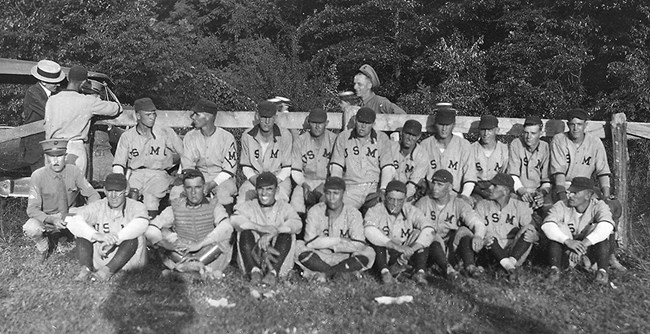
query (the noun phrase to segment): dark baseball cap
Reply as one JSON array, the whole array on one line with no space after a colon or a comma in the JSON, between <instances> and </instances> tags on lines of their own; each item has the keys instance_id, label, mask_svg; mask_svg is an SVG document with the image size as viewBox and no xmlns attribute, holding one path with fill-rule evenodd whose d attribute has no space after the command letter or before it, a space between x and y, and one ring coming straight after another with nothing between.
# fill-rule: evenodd
<instances>
[{"instance_id":1,"label":"dark baseball cap","mask_svg":"<svg viewBox=\"0 0 650 334\"><path fill-rule=\"evenodd\" d=\"M370 108L366 107L361 107L358 111L356 115L356 119L358 122L369 123L374 123L376 119L376 114L374 110Z\"/></svg>"},{"instance_id":2,"label":"dark baseball cap","mask_svg":"<svg viewBox=\"0 0 650 334\"><path fill-rule=\"evenodd\" d=\"M316 108L311 110L308 116L308 120L309 122L318 123L323 123L327 121L327 113L322 109L320 108Z\"/></svg>"},{"instance_id":3,"label":"dark baseball cap","mask_svg":"<svg viewBox=\"0 0 650 334\"><path fill-rule=\"evenodd\" d=\"M82 66L74 66L69 70L68 75L68 81L80 82L88 79L88 72L86 68Z\"/></svg>"},{"instance_id":4,"label":"dark baseball cap","mask_svg":"<svg viewBox=\"0 0 650 334\"><path fill-rule=\"evenodd\" d=\"M215 115L216 115L218 111L218 107L217 104L206 99L202 98L192 107L192 111L199 113L209 113Z\"/></svg>"},{"instance_id":5,"label":"dark baseball cap","mask_svg":"<svg viewBox=\"0 0 650 334\"><path fill-rule=\"evenodd\" d=\"M338 177L330 177L328 178L327 178L324 184L324 189L326 190L330 189L341 190L345 191L346 190L346 186L345 182L342 178Z\"/></svg>"},{"instance_id":6,"label":"dark baseball cap","mask_svg":"<svg viewBox=\"0 0 650 334\"><path fill-rule=\"evenodd\" d=\"M264 172L260 174L259 174L256 181L256 188L260 188L268 186L277 186L278 182L277 183L277 178L273 173L269 172Z\"/></svg>"},{"instance_id":7,"label":"dark baseball cap","mask_svg":"<svg viewBox=\"0 0 650 334\"><path fill-rule=\"evenodd\" d=\"M403 128L403 132L406 133L410 134L414 136L420 136L422 131L422 124L419 122L415 120L410 119L405 122Z\"/></svg>"},{"instance_id":8,"label":"dark baseball cap","mask_svg":"<svg viewBox=\"0 0 650 334\"><path fill-rule=\"evenodd\" d=\"M399 192L406 193L406 187L405 183L397 180L394 180L389 182L385 190L387 194L393 191L397 191Z\"/></svg>"},{"instance_id":9,"label":"dark baseball cap","mask_svg":"<svg viewBox=\"0 0 650 334\"><path fill-rule=\"evenodd\" d=\"M456 112L454 109L448 108L445 108L441 109L437 109L435 119L435 124L446 125L452 124L455 123Z\"/></svg>"},{"instance_id":10,"label":"dark baseball cap","mask_svg":"<svg viewBox=\"0 0 650 334\"><path fill-rule=\"evenodd\" d=\"M497 173L490 181L491 184L496 185L500 185L505 186L513 190L514 186L514 182L513 177L509 175L504 173Z\"/></svg>"},{"instance_id":11,"label":"dark baseball cap","mask_svg":"<svg viewBox=\"0 0 650 334\"><path fill-rule=\"evenodd\" d=\"M575 118L577 118L583 120L588 120L589 118L587 112L583 109L579 108L575 108L568 111L567 116L567 120L569 121Z\"/></svg>"},{"instance_id":12,"label":"dark baseball cap","mask_svg":"<svg viewBox=\"0 0 650 334\"><path fill-rule=\"evenodd\" d=\"M276 115L277 111L277 107L275 103L268 101L263 101L258 104L258 113L260 117L272 117Z\"/></svg>"},{"instance_id":13,"label":"dark baseball cap","mask_svg":"<svg viewBox=\"0 0 650 334\"><path fill-rule=\"evenodd\" d=\"M153 111L157 110L157 109L153 102L150 98L146 97L145 98L141 98L135 101L134 104L134 108L136 112L139 111Z\"/></svg>"},{"instance_id":14,"label":"dark baseball cap","mask_svg":"<svg viewBox=\"0 0 650 334\"><path fill-rule=\"evenodd\" d=\"M435 181L449 183L453 183L453 177L451 173L447 170L443 169L440 169L435 172L432 177L432 181Z\"/></svg>"},{"instance_id":15,"label":"dark baseball cap","mask_svg":"<svg viewBox=\"0 0 650 334\"><path fill-rule=\"evenodd\" d=\"M120 173L110 173L112 174L108 174L105 180L104 185L104 189L107 191L121 191L126 189L127 187L127 181L125 175Z\"/></svg>"},{"instance_id":16,"label":"dark baseball cap","mask_svg":"<svg viewBox=\"0 0 650 334\"><path fill-rule=\"evenodd\" d=\"M478 127L482 130L485 129L493 129L498 127L498 118L492 115L482 115L480 119Z\"/></svg>"},{"instance_id":17,"label":"dark baseball cap","mask_svg":"<svg viewBox=\"0 0 650 334\"><path fill-rule=\"evenodd\" d=\"M568 187L568 192L576 193L580 191L590 189L594 190L594 183L590 178L584 177L575 177L571 182L571 184L569 188Z\"/></svg>"}]
</instances>

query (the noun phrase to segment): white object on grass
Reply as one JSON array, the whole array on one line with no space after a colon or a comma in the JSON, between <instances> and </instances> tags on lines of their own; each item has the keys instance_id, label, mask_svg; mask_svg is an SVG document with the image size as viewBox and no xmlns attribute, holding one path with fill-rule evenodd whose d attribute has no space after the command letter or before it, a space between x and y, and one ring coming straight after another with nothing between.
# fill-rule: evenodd
<instances>
[{"instance_id":1,"label":"white object on grass","mask_svg":"<svg viewBox=\"0 0 650 334\"><path fill-rule=\"evenodd\" d=\"M409 303L413 301L413 296L407 295L403 295L405 296L394 297L386 296L376 297L375 300L378 304L398 304Z\"/></svg>"},{"instance_id":2,"label":"white object on grass","mask_svg":"<svg viewBox=\"0 0 650 334\"><path fill-rule=\"evenodd\" d=\"M236 304L228 302L227 298L221 298L217 300L216 300L206 297L206 299L209 305L215 307L220 307L231 308L235 306Z\"/></svg>"}]
</instances>

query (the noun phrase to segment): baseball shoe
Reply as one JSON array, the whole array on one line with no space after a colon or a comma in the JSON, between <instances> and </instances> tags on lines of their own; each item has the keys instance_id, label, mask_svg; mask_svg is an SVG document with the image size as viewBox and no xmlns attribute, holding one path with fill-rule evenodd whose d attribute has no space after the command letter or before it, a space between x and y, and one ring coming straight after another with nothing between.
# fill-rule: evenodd
<instances>
[{"instance_id":1,"label":"baseball shoe","mask_svg":"<svg viewBox=\"0 0 650 334\"><path fill-rule=\"evenodd\" d=\"M516 283L519 281L520 273L520 269L519 271L516 267L515 269L509 270L507 272L507 281L511 283Z\"/></svg>"},{"instance_id":2,"label":"baseball shoe","mask_svg":"<svg viewBox=\"0 0 650 334\"><path fill-rule=\"evenodd\" d=\"M627 268L620 263L616 257L615 254L611 254L609 260L609 265L611 269L624 272L625 271L627 271Z\"/></svg>"},{"instance_id":3,"label":"baseball shoe","mask_svg":"<svg viewBox=\"0 0 650 334\"><path fill-rule=\"evenodd\" d=\"M466 272L468 276L475 278L482 276L484 274L484 270L483 267L470 264L465 269Z\"/></svg>"},{"instance_id":4,"label":"baseball shoe","mask_svg":"<svg viewBox=\"0 0 650 334\"><path fill-rule=\"evenodd\" d=\"M315 273L312 279L317 282L320 283L326 283L327 281L327 274L320 272L316 272L318 273Z\"/></svg>"},{"instance_id":5,"label":"baseball shoe","mask_svg":"<svg viewBox=\"0 0 650 334\"><path fill-rule=\"evenodd\" d=\"M412 280L416 282L418 284L424 285L428 285L428 280L426 279L426 275L424 271L422 270L420 270L418 271L411 276Z\"/></svg>"},{"instance_id":6,"label":"baseball shoe","mask_svg":"<svg viewBox=\"0 0 650 334\"><path fill-rule=\"evenodd\" d=\"M396 277L408 270L408 265L404 265L397 263L396 263L391 266L388 269L392 276Z\"/></svg>"},{"instance_id":7,"label":"baseball shoe","mask_svg":"<svg viewBox=\"0 0 650 334\"><path fill-rule=\"evenodd\" d=\"M253 268L253 269L250 274L250 283L253 284L257 284L261 283L262 279L262 276L261 271L257 268Z\"/></svg>"},{"instance_id":8,"label":"baseball shoe","mask_svg":"<svg viewBox=\"0 0 650 334\"><path fill-rule=\"evenodd\" d=\"M603 269L599 269L596 273L595 278L595 282L600 285L607 286L609 282L608 273Z\"/></svg>"},{"instance_id":9,"label":"baseball shoe","mask_svg":"<svg viewBox=\"0 0 650 334\"><path fill-rule=\"evenodd\" d=\"M384 268L381 273L381 280L383 284L390 284L394 283L394 279L392 275L388 269Z\"/></svg>"},{"instance_id":10,"label":"baseball shoe","mask_svg":"<svg viewBox=\"0 0 650 334\"><path fill-rule=\"evenodd\" d=\"M559 281L561 277L561 273L560 269L556 266L552 266L549 274L547 277L547 281L551 282L549 283L554 283Z\"/></svg>"},{"instance_id":11,"label":"baseball shoe","mask_svg":"<svg viewBox=\"0 0 650 334\"><path fill-rule=\"evenodd\" d=\"M82 266L79 273L73 280L78 282L87 280L91 277L92 273L92 272L88 267L84 266Z\"/></svg>"},{"instance_id":12,"label":"baseball shoe","mask_svg":"<svg viewBox=\"0 0 650 334\"><path fill-rule=\"evenodd\" d=\"M459 276L459 273L450 265L448 265L446 270L445 277L452 282L458 280Z\"/></svg>"},{"instance_id":13,"label":"baseball shoe","mask_svg":"<svg viewBox=\"0 0 650 334\"><path fill-rule=\"evenodd\" d=\"M111 273L108 267L104 266L93 273L92 274L91 280L98 282L106 282L110 280L113 274L114 273Z\"/></svg>"},{"instance_id":14,"label":"baseball shoe","mask_svg":"<svg viewBox=\"0 0 650 334\"><path fill-rule=\"evenodd\" d=\"M514 257L508 257L500 260L500 265L508 272L515 269L517 261Z\"/></svg>"},{"instance_id":15,"label":"baseball shoe","mask_svg":"<svg viewBox=\"0 0 650 334\"><path fill-rule=\"evenodd\" d=\"M264 277L262 280L262 283L267 285L271 287L274 287L277 283L277 275L275 271L269 271Z\"/></svg>"}]
</instances>

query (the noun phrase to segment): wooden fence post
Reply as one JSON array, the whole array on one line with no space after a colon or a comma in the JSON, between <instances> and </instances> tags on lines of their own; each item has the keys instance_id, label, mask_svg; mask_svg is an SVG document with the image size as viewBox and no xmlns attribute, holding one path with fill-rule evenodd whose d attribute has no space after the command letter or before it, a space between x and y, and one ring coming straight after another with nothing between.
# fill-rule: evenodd
<instances>
[{"instance_id":1,"label":"wooden fence post","mask_svg":"<svg viewBox=\"0 0 650 334\"><path fill-rule=\"evenodd\" d=\"M631 225L629 221L628 198L628 186L627 182L629 159L627 143L627 132L626 115L623 113L617 113L612 115L611 123L611 128L613 147L613 178L616 198L619 200L622 206L622 215L619 221L618 234L623 248L628 248L632 240L632 236Z\"/></svg>"}]
</instances>

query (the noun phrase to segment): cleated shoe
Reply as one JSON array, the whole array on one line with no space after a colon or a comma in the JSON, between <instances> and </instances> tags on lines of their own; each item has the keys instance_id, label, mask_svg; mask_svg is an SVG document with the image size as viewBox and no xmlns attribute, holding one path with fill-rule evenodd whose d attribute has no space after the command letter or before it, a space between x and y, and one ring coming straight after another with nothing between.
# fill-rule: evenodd
<instances>
[{"instance_id":1,"label":"cleated shoe","mask_svg":"<svg viewBox=\"0 0 650 334\"><path fill-rule=\"evenodd\" d=\"M423 285L428 285L428 280L426 279L426 275L423 270L419 270L419 271L413 274L411 278L414 281L418 284Z\"/></svg>"},{"instance_id":2,"label":"cleated shoe","mask_svg":"<svg viewBox=\"0 0 650 334\"><path fill-rule=\"evenodd\" d=\"M603 269L599 269L596 273L595 278L595 282L600 285L607 286L609 283L608 273Z\"/></svg>"},{"instance_id":3,"label":"cleated shoe","mask_svg":"<svg viewBox=\"0 0 650 334\"><path fill-rule=\"evenodd\" d=\"M555 266L552 266L550 270L550 272L547 277L547 281L551 282L549 283L554 283L559 281L561 277L561 272L559 268Z\"/></svg>"},{"instance_id":4,"label":"cleated shoe","mask_svg":"<svg viewBox=\"0 0 650 334\"><path fill-rule=\"evenodd\" d=\"M382 270L381 274L381 278L382 284L390 284L394 283L394 279L390 271L386 270Z\"/></svg>"},{"instance_id":5,"label":"cleated shoe","mask_svg":"<svg viewBox=\"0 0 650 334\"><path fill-rule=\"evenodd\" d=\"M611 269L623 272L627 271L627 268L620 263L614 254L611 254L609 260L609 264Z\"/></svg>"},{"instance_id":6,"label":"cleated shoe","mask_svg":"<svg viewBox=\"0 0 650 334\"><path fill-rule=\"evenodd\" d=\"M250 283L253 284L260 284L262 281L262 276L261 271L257 270L251 271L250 276Z\"/></svg>"},{"instance_id":7,"label":"cleated shoe","mask_svg":"<svg viewBox=\"0 0 650 334\"><path fill-rule=\"evenodd\" d=\"M459 277L459 273L450 265L448 265L447 268L445 276L447 279L453 282L453 281L457 281Z\"/></svg>"},{"instance_id":8,"label":"cleated shoe","mask_svg":"<svg viewBox=\"0 0 650 334\"><path fill-rule=\"evenodd\" d=\"M274 287L277 283L277 274L273 271L269 271L264 277L262 280L262 283L267 285L271 287Z\"/></svg>"},{"instance_id":9,"label":"cleated shoe","mask_svg":"<svg viewBox=\"0 0 650 334\"><path fill-rule=\"evenodd\" d=\"M467 275L471 276L469 277L477 278L483 275L484 274L484 270L481 266L477 266L472 264L465 268Z\"/></svg>"}]
</instances>

